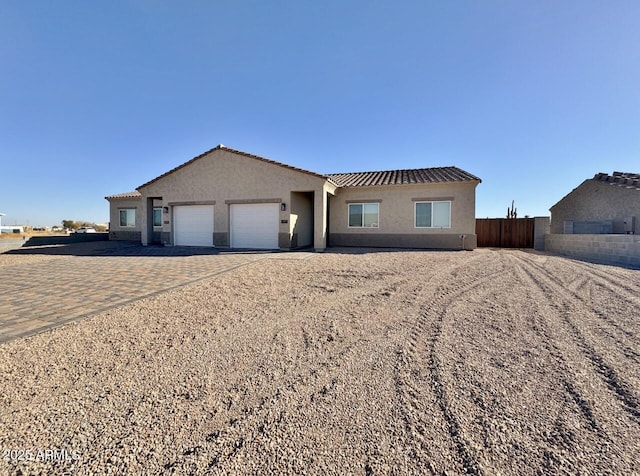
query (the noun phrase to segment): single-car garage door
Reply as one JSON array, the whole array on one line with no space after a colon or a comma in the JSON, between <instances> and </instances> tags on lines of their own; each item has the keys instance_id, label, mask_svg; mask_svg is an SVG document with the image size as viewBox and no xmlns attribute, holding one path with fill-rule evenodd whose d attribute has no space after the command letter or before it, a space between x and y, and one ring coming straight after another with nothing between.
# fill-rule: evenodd
<instances>
[{"instance_id":1,"label":"single-car garage door","mask_svg":"<svg viewBox=\"0 0 640 476\"><path fill-rule=\"evenodd\" d=\"M230 225L231 233L231 247L236 248L269 249L278 249L279 211L279 203L260 203L258 204L231 204L230 209L231 221Z\"/></svg>"},{"instance_id":2,"label":"single-car garage door","mask_svg":"<svg viewBox=\"0 0 640 476\"><path fill-rule=\"evenodd\" d=\"M174 206L173 213L174 230L175 236L174 244L180 246L213 246L213 229L214 225L213 216L213 205L186 205L184 206Z\"/></svg>"}]
</instances>

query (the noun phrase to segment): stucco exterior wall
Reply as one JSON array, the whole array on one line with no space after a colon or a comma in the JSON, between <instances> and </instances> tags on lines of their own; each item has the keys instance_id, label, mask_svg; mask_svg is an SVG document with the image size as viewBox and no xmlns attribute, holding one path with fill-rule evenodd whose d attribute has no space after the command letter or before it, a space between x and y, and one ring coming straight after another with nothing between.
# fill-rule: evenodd
<instances>
[{"instance_id":1,"label":"stucco exterior wall","mask_svg":"<svg viewBox=\"0 0 640 476\"><path fill-rule=\"evenodd\" d=\"M170 208L170 213L164 216L164 222L162 230L163 237L172 237L173 230L172 207L176 205L201 204L214 204L214 245L219 246L229 246L229 219L231 203L252 202L273 202L286 204L286 209L279 212L279 243L282 248L290 248L292 232L290 224L291 215L291 192L315 192L313 210L315 215L323 214L323 196L325 188L325 180L321 177L230 152L223 149L216 149L189 164L139 189L142 196L141 230L143 243L150 241L147 229L146 220L149 198L157 198L156 202ZM314 247L322 249L327 245L321 240L322 234L316 231L314 238Z\"/></svg>"},{"instance_id":2,"label":"stucco exterior wall","mask_svg":"<svg viewBox=\"0 0 640 476\"><path fill-rule=\"evenodd\" d=\"M137 241L141 241L142 207L141 199L132 198L120 199L110 199L110 212L109 235L109 240ZM136 209L135 220L135 226L131 227L120 227L119 211L123 209Z\"/></svg>"},{"instance_id":3,"label":"stucco exterior wall","mask_svg":"<svg viewBox=\"0 0 640 476\"><path fill-rule=\"evenodd\" d=\"M477 245L477 238L475 234L475 182L423 184L341 188L330 200L330 244L338 246L377 246L461 249L463 245L462 234L464 237L464 249L474 249ZM416 201L451 201L450 228L415 228L415 205ZM348 223L348 205L355 202L379 202L379 226L375 228L349 228Z\"/></svg>"},{"instance_id":4,"label":"stucco exterior wall","mask_svg":"<svg viewBox=\"0 0 640 476\"><path fill-rule=\"evenodd\" d=\"M623 233L623 220L631 216L635 216L635 227L634 234L640 234L640 191L633 188L626 188L589 179L585 181L551 208L551 234L564 234L564 221L601 221L609 220L613 221L613 233Z\"/></svg>"}]
</instances>

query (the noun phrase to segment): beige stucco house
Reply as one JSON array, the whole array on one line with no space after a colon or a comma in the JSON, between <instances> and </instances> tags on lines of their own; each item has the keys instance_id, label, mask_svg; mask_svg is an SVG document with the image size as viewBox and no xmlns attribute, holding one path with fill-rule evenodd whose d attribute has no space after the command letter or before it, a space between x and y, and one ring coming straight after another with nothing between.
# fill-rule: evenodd
<instances>
[{"instance_id":1,"label":"beige stucco house","mask_svg":"<svg viewBox=\"0 0 640 476\"><path fill-rule=\"evenodd\" d=\"M322 250L331 245L340 246L406 247L415 248L470 249L476 248L475 221L475 191L480 179L456 167L447 167L322 175L220 145L138 187L137 191L105 197L110 202L110 240L139 240L145 245L154 243L179 246L212 246L225 248L292 249L307 247Z\"/></svg>"},{"instance_id":2,"label":"beige stucco house","mask_svg":"<svg viewBox=\"0 0 640 476\"><path fill-rule=\"evenodd\" d=\"M632 173L613 172L613 174L599 173L592 178L585 181L550 208L551 214L551 234L640 234L640 223L638 219L640 212L640 175Z\"/></svg>"}]
</instances>

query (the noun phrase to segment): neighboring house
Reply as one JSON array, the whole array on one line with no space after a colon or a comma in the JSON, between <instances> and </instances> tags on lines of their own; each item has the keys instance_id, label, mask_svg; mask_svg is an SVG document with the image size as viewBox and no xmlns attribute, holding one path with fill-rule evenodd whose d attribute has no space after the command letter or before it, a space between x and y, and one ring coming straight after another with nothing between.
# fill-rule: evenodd
<instances>
[{"instance_id":1,"label":"neighboring house","mask_svg":"<svg viewBox=\"0 0 640 476\"><path fill-rule=\"evenodd\" d=\"M211 246L233 248L272 249L291 249L307 247L323 250L328 245L460 249L476 248L475 221L475 191L480 179L456 167L447 167L322 175L220 145L138 187L137 191L105 197L110 203L110 240L139 240L145 245L155 243L181 246Z\"/></svg>"},{"instance_id":2,"label":"neighboring house","mask_svg":"<svg viewBox=\"0 0 640 476\"><path fill-rule=\"evenodd\" d=\"M551 234L640 234L640 174L613 172L613 174L599 173L592 178L586 180L557 203L550 208L551 214Z\"/></svg>"},{"instance_id":3,"label":"neighboring house","mask_svg":"<svg viewBox=\"0 0 640 476\"><path fill-rule=\"evenodd\" d=\"M7 215L3 213L0 213L0 233L24 233L24 228L25 227L16 225L12 226L3 226L1 223L2 217Z\"/></svg>"},{"instance_id":4,"label":"neighboring house","mask_svg":"<svg viewBox=\"0 0 640 476\"><path fill-rule=\"evenodd\" d=\"M0 232L3 233L13 233L17 234L20 233L24 233L24 228L25 227L16 225L14 226L8 226L4 225L6 226L0 226Z\"/></svg>"}]
</instances>

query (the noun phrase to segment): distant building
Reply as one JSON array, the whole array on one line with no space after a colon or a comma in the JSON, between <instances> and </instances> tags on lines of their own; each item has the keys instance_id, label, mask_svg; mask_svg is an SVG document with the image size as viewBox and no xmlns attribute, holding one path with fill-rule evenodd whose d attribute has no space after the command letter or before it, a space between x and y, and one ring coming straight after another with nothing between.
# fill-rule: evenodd
<instances>
[{"instance_id":1,"label":"distant building","mask_svg":"<svg viewBox=\"0 0 640 476\"><path fill-rule=\"evenodd\" d=\"M0 232L3 233L24 233L24 227L22 226L15 225L13 226L0 226Z\"/></svg>"},{"instance_id":2,"label":"distant building","mask_svg":"<svg viewBox=\"0 0 640 476\"><path fill-rule=\"evenodd\" d=\"M640 174L615 172L613 174L599 173L592 178L586 180L557 203L551 207L551 234L640 234Z\"/></svg>"},{"instance_id":3,"label":"distant building","mask_svg":"<svg viewBox=\"0 0 640 476\"><path fill-rule=\"evenodd\" d=\"M636 267L640 267L640 242L637 237L640 233L640 173L613 172L613 174L599 173L592 178L584 181L551 208L551 233L545 236L545 250L579 259L600 263Z\"/></svg>"},{"instance_id":4,"label":"distant building","mask_svg":"<svg viewBox=\"0 0 640 476\"><path fill-rule=\"evenodd\" d=\"M24 233L24 229L23 226L2 226L1 221L2 217L7 215L3 213L0 213L0 232L3 233Z\"/></svg>"}]
</instances>

